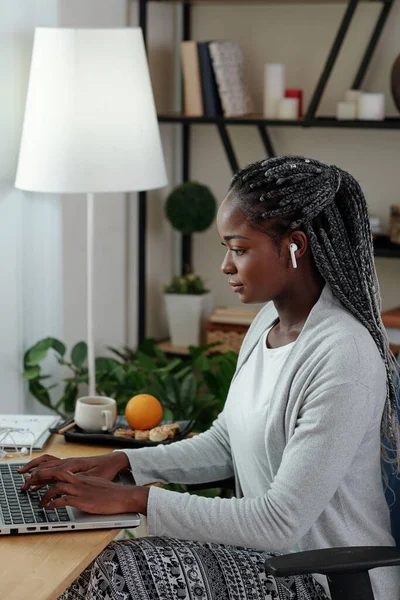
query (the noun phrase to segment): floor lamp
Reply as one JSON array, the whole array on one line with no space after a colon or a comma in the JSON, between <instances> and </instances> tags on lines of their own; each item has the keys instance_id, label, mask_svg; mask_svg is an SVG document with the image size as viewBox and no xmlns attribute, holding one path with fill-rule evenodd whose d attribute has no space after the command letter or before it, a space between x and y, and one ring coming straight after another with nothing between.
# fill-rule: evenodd
<instances>
[{"instance_id":1,"label":"floor lamp","mask_svg":"<svg viewBox=\"0 0 400 600\"><path fill-rule=\"evenodd\" d=\"M96 395L93 316L93 302L94 194L103 192L125 192L150 190L166 186L167 180L158 124L141 28L98 29L36 28L35 34L23 130L15 186L22 190L53 193L85 193L87 197L87 328L89 395Z\"/></svg>"}]
</instances>

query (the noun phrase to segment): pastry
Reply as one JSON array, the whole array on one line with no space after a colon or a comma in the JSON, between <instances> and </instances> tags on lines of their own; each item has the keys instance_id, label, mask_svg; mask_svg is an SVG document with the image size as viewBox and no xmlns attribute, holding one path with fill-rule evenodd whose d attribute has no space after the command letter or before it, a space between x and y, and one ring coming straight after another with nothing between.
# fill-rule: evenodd
<instances>
[{"instance_id":1,"label":"pastry","mask_svg":"<svg viewBox=\"0 0 400 600\"><path fill-rule=\"evenodd\" d=\"M175 422L176 423L171 423L165 424L161 426L160 427L163 431L167 433L169 439L173 439L174 438L176 433L180 430L180 426L179 423Z\"/></svg>"},{"instance_id":2,"label":"pastry","mask_svg":"<svg viewBox=\"0 0 400 600\"><path fill-rule=\"evenodd\" d=\"M159 442L166 440L168 438L169 434L167 430L165 430L165 426L160 426L152 429L150 431L149 437L150 441Z\"/></svg>"},{"instance_id":3,"label":"pastry","mask_svg":"<svg viewBox=\"0 0 400 600\"><path fill-rule=\"evenodd\" d=\"M149 435L150 431L148 430L140 430L136 429L134 433L135 440L149 440Z\"/></svg>"},{"instance_id":4,"label":"pastry","mask_svg":"<svg viewBox=\"0 0 400 600\"><path fill-rule=\"evenodd\" d=\"M128 438L133 438L135 435L135 431L131 429L125 428L119 428L114 431L114 436Z\"/></svg>"}]
</instances>

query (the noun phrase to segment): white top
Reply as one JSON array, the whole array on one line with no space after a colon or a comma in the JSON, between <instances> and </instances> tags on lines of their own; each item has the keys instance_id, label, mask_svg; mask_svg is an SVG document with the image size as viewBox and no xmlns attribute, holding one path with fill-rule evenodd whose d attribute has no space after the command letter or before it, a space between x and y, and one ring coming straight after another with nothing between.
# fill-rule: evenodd
<instances>
[{"instance_id":1,"label":"white top","mask_svg":"<svg viewBox=\"0 0 400 600\"><path fill-rule=\"evenodd\" d=\"M265 477L267 456L265 432L269 411L273 410L274 394L274 389L289 354L296 342L290 343L282 347L271 349L267 347L267 338L272 326L263 333L250 355L245 365L240 371L230 389L229 395L230 415L230 430L231 448L235 458L235 462L244 497L253 497L262 496L267 493L270 483Z\"/></svg>"}]
</instances>

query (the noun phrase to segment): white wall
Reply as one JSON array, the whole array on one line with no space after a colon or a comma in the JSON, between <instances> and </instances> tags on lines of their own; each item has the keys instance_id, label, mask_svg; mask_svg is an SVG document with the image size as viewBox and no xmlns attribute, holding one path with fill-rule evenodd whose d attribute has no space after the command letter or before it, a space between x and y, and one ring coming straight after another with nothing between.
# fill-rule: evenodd
<instances>
[{"instance_id":1,"label":"white wall","mask_svg":"<svg viewBox=\"0 0 400 600\"><path fill-rule=\"evenodd\" d=\"M25 397L26 387L21 380L22 362L24 349L51 332L55 336L62 335L61 223L59 198L47 195L22 193L13 188L24 109L34 28L36 26L55 26L58 20L58 3L51 0L0 0L0 75L1 87L0 138L0 269L1 275L0 316L0 413L9 413L36 410L38 405Z\"/></svg>"},{"instance_id":2,"label":"white wall","mask_svg":"<svg viewBox=\"0 0 400 600\"><path fill-rule=\"evenodd\" d=\"M305 91L305 105L309 101L344 10L344 5L252 5L197 5L193 10L193 38L199 40L222 39L234 39L240 42L244 51L247 75L255 98L257 112L262 112L263 66L267 62L283 62L287 68L287 87L302 87ZM387 224L390 203L399 203L398 169L400 154L400 131L327 129L269 128L277 153L308 155L340 166L350 171L360 181L368 200L371 212L380 216L384 224ZM360 5L320 107L320 114L335 114L336 103L351 86L380 4ZM231 172L214 126L200 126L194 129L192 144L192 166L191 177L209 184L220 201L226 193L231 177ZM387 99L387 114L398 115L390 95L390 69L399 51L398 41L400 30L400 3L395 3L364 85L364 91L384 91ZM238 301L232 294L219 270L223 252L215 226L194 238L194 268L208 279L218 304L235 305ZM400 260L380 258L376 260L383 298L384 308L400 305ZM257 129L249 127L229 127L241 167L265 154Z\"/></svg>"}]
</instances>

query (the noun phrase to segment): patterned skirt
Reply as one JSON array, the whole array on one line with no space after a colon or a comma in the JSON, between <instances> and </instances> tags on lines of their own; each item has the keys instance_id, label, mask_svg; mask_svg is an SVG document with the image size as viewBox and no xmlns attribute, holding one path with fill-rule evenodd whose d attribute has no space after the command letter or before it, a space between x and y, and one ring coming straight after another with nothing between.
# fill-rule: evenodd
<instances>
[{"instance_id":1,"label":"patterned skirt","mask_svg":"<svg viewBox=\"0 0 400 600\"><path fill-rule=\"evenodd\" d=\"M61 600L262 600L329 600L323 589L311 576L301 576L282 578L275 578L265 573L264 562L271 554L262 551L219 544L177 540L164 537L148 537L111 543L58 599Z\"/></svg>"}]
</instances>

